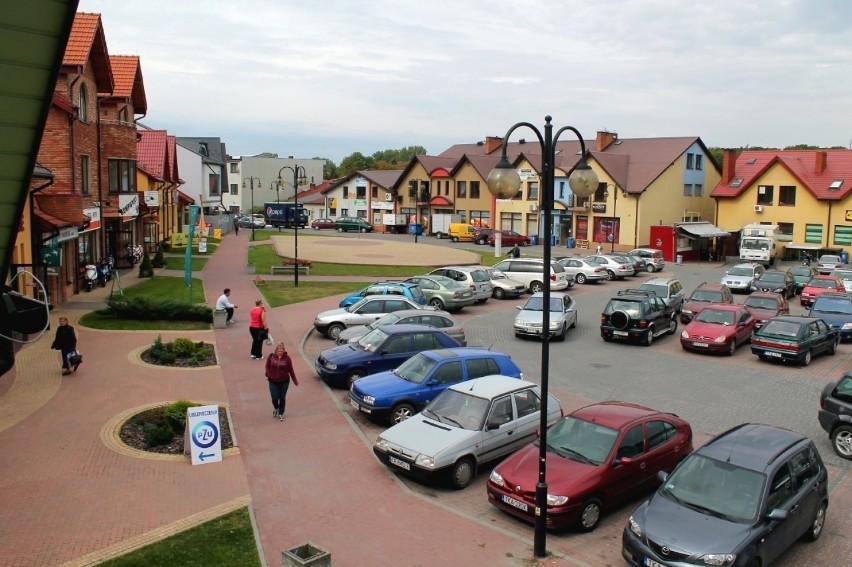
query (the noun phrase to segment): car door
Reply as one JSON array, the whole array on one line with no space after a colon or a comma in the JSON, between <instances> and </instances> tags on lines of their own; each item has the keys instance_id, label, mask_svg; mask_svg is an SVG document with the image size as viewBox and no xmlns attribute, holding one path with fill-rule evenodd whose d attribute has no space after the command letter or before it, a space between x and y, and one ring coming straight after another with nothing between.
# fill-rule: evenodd
<instances>
[{"instance_id":1,"label":"car door","mask_svg":"<svg viewBox=\"0 0 852 567\"><path fill-rule=\"evenodd\" d=\"M776 508L787 512L787 517L782 520L771 520L767 518L761 521L768 523L768 528L763 535L763 544L764 564L769 564L777 558L799 537L798 528L798 517L799 507L794 479L789 466L789 461L783 461L771 476L765 509L761 511L764 516Z\"/></svg>"},{"instance_id":2,"label":"car door","mask_svg":"<svg viewBox=\"0 0 852 567\"><path fill-rule=\"evenodd\" d=\"M367 301L354 312L352 314L351 320L347 322L347 326L356 325L365 325L373 322L377 320L387 312L385 309L387 302L381 301Z\"/></svg>"},{"instance_id":3,"label":"car door","mask_svg":"<svg viewBox=\"0 0 852 567\"><path fill-rule=\"evenodd\" d=\"M412 355L412 341L414 334L393 334L387 339L378 350L378 355L372 362L367 365L370 367L369 373L374 373L394 369Z\"/></svg>"},{"instance_id":4,"label":"car door","mask_svg":"<svg viewBox=\"0 0 852 567\"><path fill-rule=\"evenodd\" d=\"M822 319L810 323L810 327L815 339L819 344L818 352L827 352L832 348L835 342L830 328Z\"/></svg>"},{"instance_id":5,"label":"car door","mask_svg":"<svg viewBox=\"0 0 852 567\"><path fill-rule=\"evenodd\" d=\"M627 431L621 431L613 452L603 466L607 468L603 476L603 484L608 495L607 502L619 502L638 494L644 489L647 483L647 471L648 467L643 423L632 425Z\"/></svg>"},{"instance_id":6,"label":"car door","mask_svg":"<svg viewBox=\"0 0 852 567\"><path fill-rule=\"evenodd\" d=\"M742 309L737 311L737 324L736 339L738 346L750 341L755 329L755 319L748 310Z\"/></svg>"},{"instance_id":7,"label":"car door","mask_svg":"<svg viewBox=\"0 0 852 567\"><path fill-rule=\"evenodd\" d=\"M414 395L415 400L418 408L422 408L441 393L449 387L462 381L463 379L463 369L461 361L447 361L435 367L431 375L426 381L423 387L418 390Z\"/></svg>"},{"instance_id":8,"label":"car door","mask_svg":"<svg viewBox=\"0 0 852 567\"><path fill-rule=\"evenodd\" d=\"M688 444L682 439L678 439L677 427L666 419L656 418L645 423L645 431L647 442L647 449L646 466L643 472L645 476L644 487L649 489L658 484L657 473L662 470L670 473L680 461L687 456Z\"/></svg>"},{"instance_id":9,"label":"car door","mask_svg":"<svg viewBox=\"0 0 852 567\"><path fill-rule=\"evenodd\" d=\"M482 445L479 455L479 462L487 462L511 451L515 438L516 426L512 395L508 394L495 398L492 402L483 427Z\"/></svg>"},{"instance_id":10,"label":"car door","mask_svg":"<svg viewBox=\"0 0 852 567\"><path fill-rule=\"evenodd\" d=\"M671 316L663 299L656 296L647 298L647 304L651 318L654 322L656 332L659 332L663 329L668 329L670 324Z\"/></svg>"},{"instance_id":11,"label":"car door","mask_svg":"<svg viewBox=\"0 0 852 567\"><path fill-rule=\"evenodd\" d=\"M808 446L807 448L793 455L790 461L790 467L796 490L795 500L798 505L796 512L797 529L795 533L802 534L811 528L812 520L817 509L820 505L826 489L827 475L823 474L822 466L816 454L814 446Z\"/></svg>"}]
</instances>

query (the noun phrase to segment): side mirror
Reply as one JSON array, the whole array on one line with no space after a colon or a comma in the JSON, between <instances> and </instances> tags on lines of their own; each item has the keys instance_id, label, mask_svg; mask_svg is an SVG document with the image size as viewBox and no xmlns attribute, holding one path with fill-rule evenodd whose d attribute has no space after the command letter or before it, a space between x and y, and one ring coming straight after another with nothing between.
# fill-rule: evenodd
<instances>
[{"instance_id":1,"label":"side mirror","mask_svg":"<svg viewBox=\"0 0 852 567\"><path fill-rule=\"evenodd\" d=\"M767 515L767 519L775 521L782 521L787 519L788 515L787 511L779 508L775 508L770 511Z\"/></svg>"},{"instance_id":2,"label":"side mirror","mask_svg":"<svg viewBox=\"0 0 852 567\"><path fill-rule=\"evenodd\" d=\"M516 306L516 310L520 311L521 309L522 311L522 306Z\"/></svg>"},{"instance_id":3,"label":"side mirror","mask_svg":"<svg viewBox=\"0 0 852 567\"><path fill-rule=\"evenodd\" d=\"M620 458L616 458L613 462L613 467L621 465L626 466L627 466L631 465L634 461L634 459L627 457L618 457Z\"/></svg>"},{"instance_id":4,"label":"side mirror","mask_svg":"<svg viewBox=\"0 0 852 567\"><path fill-rule=\"evenodd\" d=\"M501 425L499 419L495 418L489 418L489 419L486 424L486 430L493 430L498 429Z\"/></svg>"},{"instance_id":5,"label":"side mirror","mask_svg":"<svg viewBox=\"0 0 852 567\"><path fill-rule=\"evenodd\" d=\"M656 476L661 482L665 482L668 477L669 476L667 472L663 470L659 470Z\"/></svg>"}]
</instances>

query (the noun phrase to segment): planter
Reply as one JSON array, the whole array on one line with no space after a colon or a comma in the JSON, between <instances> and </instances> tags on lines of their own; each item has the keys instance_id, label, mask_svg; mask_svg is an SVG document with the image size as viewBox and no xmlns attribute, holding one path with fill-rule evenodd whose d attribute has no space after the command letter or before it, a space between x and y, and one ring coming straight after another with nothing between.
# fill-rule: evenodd
<instances>
[{"instance_id":1,"label":"planter","mask_svg":"<svg viewBox=\"0 0 852 567\"><path fill-rule=\"evenodd\" d=\"M317 567L331 567L331 554L328 552L308 542L308 543L287 550L282 553L282 563L283 567L300 567L304 566Z\"/></svg>"},{"instance_id":2,"label":"planter","mask_svg":"<svg viewBox=\"0 0 852 567\"><path fill-rule=\"evenodd\" d=\"M223 328L227 328L226 318L227 320L227 312L224 310L214 309L213 314L213 329Z\"/></svg>"},{"instance_id":3,"label":"planter","mask_svg":"<svg viewBox=\"0 0 852 567\"><path fill-rule=\"evenodd\" d=\"M246 273L249 274L255 274L255 264L253 263L247 263L246 268Z\"/></svg>"}]
</instances>

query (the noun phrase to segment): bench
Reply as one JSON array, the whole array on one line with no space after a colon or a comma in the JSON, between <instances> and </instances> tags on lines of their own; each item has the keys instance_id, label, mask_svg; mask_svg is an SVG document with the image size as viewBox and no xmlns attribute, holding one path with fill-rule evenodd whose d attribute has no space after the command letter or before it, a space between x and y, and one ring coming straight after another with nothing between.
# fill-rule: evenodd
<instances>
[{"instance_id":1,"label":"bench","mask_svg":"<svg viewBox=\"0 0 852 567\"><path fill-rule=\"evenodd\" d=\"M274 275L279 272L286 273L294 273L297 268L300 272L304 272L308 276L310 267L306 265L271 265L270 269L271 271L271 275Z\"/></svg>"}]
</instances>

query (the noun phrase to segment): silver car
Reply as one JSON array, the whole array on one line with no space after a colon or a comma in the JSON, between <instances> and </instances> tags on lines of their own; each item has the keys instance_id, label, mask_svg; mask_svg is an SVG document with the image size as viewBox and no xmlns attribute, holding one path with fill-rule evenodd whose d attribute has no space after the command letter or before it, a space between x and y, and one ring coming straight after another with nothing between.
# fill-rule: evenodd
<instances>
[{"instance_id":1,"label":"silver car","mask_svg":"<svg viewBox=\"0 0 852 567\"><path fill-rule=\"evenodd\" d=\"M463 326L458 322L446 311L429 309L408 309L386 314L374 322L366 325L353 326L344 330L339 334L336 342L340 345L356 341L370 331L381 326L400 324L414 324L429 325L440 329L458 341L461 345L466 346L466 338Z\"/></svg>"},{"instance_id":2,"label":"silver car","mask_svg":"<svg viewBox=\"0 0 852 567\"><path fill-rule=\"evenodd\" d=\"M403 310L414 309L423 309L424 307L404 297L393 295L374 295L365 297L359 301L346 307L329 310L319 313L314 320L314 328L320 333L326 335L329 339L336 340L340 333L348 327L358 325L365 325L375 321L387 313Z\"/></svg>"},{"instance_id":3,"label":"silver car","mask_svg":"<svg viewBox=\"0 0 852 567\"><path fill-rule=\"evenodd\" d=\"M574 277L576 284L595 283L607 279L607 272L605 268L596 264L592 264L585 259L565 257L557 259L556 262L563 266L565 272Z\"/></svg>"},{"instance_id":4,"label":"silver car","mask_svg":"<svg viewBox=\"0 0 852 567\"><path fill-rule=\"evenodd\" d=\"M575 302L568 294L557 292L550 292L550 308L549 335L563 341L568 330L576 326L578 313ZM528 336L541 337L543 333L543 323L544 301L543 293L534 293L523 306L519 306L513 325L515 337Z\"/></svg>"},{"instance_id":5,"label":"silver car","mask_svg":"<svg viewBox=\"0 0 852 567\"><path fill-rule=\"evenodd\" d=\"M852 292L852 270L844 269L840 269L838 270L834 270L830 275L840 278L843 283L846 292Z\"/></svg>"},{"instance_id":6,"label":"silver car","mask_svg":"<svg viewBox=\"0 0 852 567\"><path fill-rule=\"evenodd\" d=\"M605 255L590 255L584 259L591 264L597 265L602 267L607 271L607 280L622 279L626 277L635 275L636 271L632 260L625 258L618 260L613 257Z\"/></svg>"},{"instance_id":7,"label":"silver car","mask_svg":"<svg viewBox=\"0 0 852 567\"><path fill-rule=\"evenodd\" d=\"M495 268L483 266L478 266L487 272L491 280L492 288L492 296L496 299L517 298L525 292L525 287L523 283L517 280L511 278L501 271Z\"/></svg>"},{"instance_id":8,"label":"silver car","mask_svg":"<svg viewBox=\"0 0 852 567\"><path fill-rule=\"evenodd\" d=\"M435 275L444 276L454 280L470 288L474 295L476 303L483 303L489 299L492 295L492 286L491 279L487 272L481 268L473 266L450 266L436 269L429 273L429 275Z\"/></svg>"},{"instance_id":9,"label":"silver car","mask_svg":"<svg viewBox=\"0 0 852 567\"><path fill-rule=\"evenodd\" d=\"M757 279L764 273L765 269L763 265L758 263L741 263L734 266L722 276L720 283L727 285L731 291L741 291L749 293L752 282Z\"/></svg>"},{"instance_id":10,"label":"silver car","mask_svg":"<svg viewBox=\"0 0 852 567\"><path fill-rule=\"evenodd\" d=\"M450 386L433 400L419 413L397 424L380 434L372 448L379 460L396 472L424 479L447 476L454 487L460 489L469 485L480 465L506 455L534 441L539 424L541 407L541 393L537 384L501 375L490 375ZM563 411L559 400L549 394L547 405L547 422L551 426L561 418Z\"/></svg>"}]
</instances>

